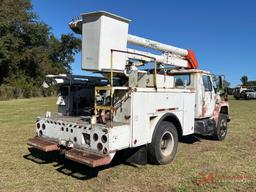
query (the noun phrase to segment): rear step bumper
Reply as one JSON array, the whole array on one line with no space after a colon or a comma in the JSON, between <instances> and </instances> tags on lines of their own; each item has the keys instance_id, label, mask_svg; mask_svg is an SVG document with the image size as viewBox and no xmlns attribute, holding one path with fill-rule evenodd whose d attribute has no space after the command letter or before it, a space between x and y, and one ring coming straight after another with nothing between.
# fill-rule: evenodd
<instances>
[{"instance_id":1,"label":"rear step bumper","mask_svg":"<svg viewBox=\"0 0 256 192\"><path fill-rule=\"evenodd\" d=\"M109 164L110 163L112 159L111 156L107 155L106 156L102 156L90 153L86 151L77 149L71 149L67 151L65 151L65 157L70 160L86 165L92 167L96 167ZM27 144L32 147L40 150L46 152L48 152L60 150L57 143L41 137L35 137L28 140Z\"/></svg>"},{"instance_id":2,"label":"rear step bumper","mask_svg":"<svg viewBox=\"0 0 256 192\"><path fill-rule=\"evenodd\" d=\"M101 156L93 154L88 153L85 151L80 150L76 149L72 149L66 152L65 153L65 157L73 161L79 162L79 163L87 165L91 167L96 167L109 164L111 162L112 158L109 156Z\"/></svg>"},{"instance_id":3,"label":"rear step bumper","mask_svg":"<svg viewBox=\"0 0 256 192\"><path fill-rule=\"evenodd\" d=\"M30 139L29 139L27 143L28 145L32 147L40 150L46 152L56 151L59 150L58 144L56 142L50 141L41 137L35 137Z\"/></svg>"}]
</instances>

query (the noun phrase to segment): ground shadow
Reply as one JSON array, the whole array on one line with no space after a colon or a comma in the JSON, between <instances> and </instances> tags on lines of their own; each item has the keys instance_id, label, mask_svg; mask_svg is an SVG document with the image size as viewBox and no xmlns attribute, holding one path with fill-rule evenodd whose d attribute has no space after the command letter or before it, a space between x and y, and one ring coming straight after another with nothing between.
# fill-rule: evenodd
<instances>
[{"instance_id":1,"label":"ground shadow","mask_svg":"<svg viewBox=\"0 0 256 192\"><path fill-rule=\"evenodd\" d=\"M30 148L28 149L30 153L28 154L23 156L25 159L30 160L36 163L41 164L46 164L54 162L58 162L62 159L59 158L59 152L50 152L46 153L42 151L38 150L34 148Z\"/></svg>"},{"instance_id":2,"label":"ground shadow","mask_svg":"<svg viewBox=\"0 0 256 192\"><path fill-rule=\"evenodd\" d=\"M186 135L188 136L184 136L180 138L179 137L179 142L187 144L192 144L196 142L201 142L201 136L195 135Z\"/></svg>"},{"instance_id":3,"label":"ground shadow","mask_svg":"<svg viewBox=\"0 0 256 192\"><path fill-rule=\"evenodd\" d=\"M95 168L92 168L82 164L74 162L64 158L65 157L58 152L51 152L46 153L39 150L33 148L29 148L29 154L22 156L26 159L34 162L40 164L47 164L56 162L58 164L52 165L57 168L55 169L59 172L67 176L69 176L82 180L87 180L98 176L99 171L114 167L118 165L122 164L136 168L138 167L134 164L126 162L125 159L122 154L117 153L110 164L108 165L103 166Z\"/></svg>"},{"instance_id":4,"label":"ground shadow","mask_svg":"<svg viewBox=\"0 0 256 192\"><path fill-rule=\"evenodd\" d=\"M216 139L215 139L210 135L204 135L194 134L192 135L184 136L180 138L179 137L179 142L187 144L192 144L196 142L201 142L201 140L209 140L216 141Z\"/></svg>"},{"instance_id":5,"label":"ground shadow","mask_svg":"<svg viewBox=\"0 0 256 192\"><path fill-rule=\"evenodd\" d=\"M122 155L118 154L116 154L112 161L109 165L99 166L101 167L92 168L82 164L66 159L64 159L63 164L56 169L57 171L66 175L69 176L73 177L77 179L83 180L87 180L98 176L98 174L100 171L115 167L116 166L122 164L136 168L137 166L133 164L129 163L126 162Z\"/></svg>"},{"instance_id":6,"label":"ground shadow","mask_svg":"<svg viewBox=\"0 0 256 192\"><path fill-rule=\"evenodd\" d=\"M213 136L209 135L204 135L206 136L202 135L198 135L198 136L200 139L209 140L216 141L216 140Z\"/></svg>"},{"instance_id":7,"label":"ground shadow","mask_svg":"<svg viewBox=\"0 0 256 192\"><path fill-rule=\"evenodd\" d=\"M58 163L53 165L56 169L59 172L68 176L69 176L82 180L87 180L96 177L100 171L115 167L116 166L121 164L132 167L137 168L138 166L137 164L131 163L127 160L127 156L121 151L116 153L116 154L113 159L109 165L101 166L102 167L92 168L87 166L76 162L65 159L64 156L59 153L59 151L46 153L41 151L34 148L29 148L29 154L23 156L25 159L30 160L36 163L41 164ZM196 142L201 142L201 139L210 139L211 137L204 136L198 135L189 135L183 137L179 139L179 142L187 144L192 144ZM146 163L150 164L152 163L148 162Z\"/></svg>"}]
</instances>

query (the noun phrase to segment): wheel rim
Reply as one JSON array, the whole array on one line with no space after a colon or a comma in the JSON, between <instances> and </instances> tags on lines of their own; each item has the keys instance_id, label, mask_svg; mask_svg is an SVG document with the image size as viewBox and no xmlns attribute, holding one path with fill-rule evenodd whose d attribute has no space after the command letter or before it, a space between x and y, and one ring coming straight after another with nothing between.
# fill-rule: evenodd
<instances>
[{"instance_id":1,"label":"wheel rim","mask_svg":"<svg viewBox=\"0 0 256 192\"><path fill-rule=\"evenodd\" d=\"M174 138L171 132L167 131L162 135L160 142L160 150L163 156L170 156L173 150L174 146Z\"/></svg>"},{"instance_id":2,"label":"wheel rim","mask_svg":"<svg viewBox=\"0 0 256 192\"><path fill-rule=\"evenodd\" d=\"M223 120L222 118L220 125L220 136L223 137L226 135L227 129L227 123L224 118Z\"/></svg>"}]
</instances>

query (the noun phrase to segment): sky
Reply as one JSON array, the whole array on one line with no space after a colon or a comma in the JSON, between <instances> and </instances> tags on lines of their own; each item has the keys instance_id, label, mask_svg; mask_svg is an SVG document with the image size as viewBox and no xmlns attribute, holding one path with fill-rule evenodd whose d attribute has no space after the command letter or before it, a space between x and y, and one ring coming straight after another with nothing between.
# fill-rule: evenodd
<instances>
[{"instance_id":1,"label":"sky","mask_svg":"<svg viewBox=\"0 0 256 192\"><path fill-rule=\"evenodd\" d=\"M215 74L225 75L226 79L234 86L240 83L240 79L243 75L247 75L250 80L256 80L256 7L256 0L161 0L53 0L32 0L34 10L42 20L52 28L52 32L59 38L62 34L72 33L67 24L74 18L78 16L82 13L103 10L125 17L132 20L129 26L129 34L132 34L164 43L187 49L193 49L197 57L200 69L207 70ZM81 54L77 54L75 61L72 65L73 74L86 74L86 72L81 70Z\"/></svg>"}]
</instances>

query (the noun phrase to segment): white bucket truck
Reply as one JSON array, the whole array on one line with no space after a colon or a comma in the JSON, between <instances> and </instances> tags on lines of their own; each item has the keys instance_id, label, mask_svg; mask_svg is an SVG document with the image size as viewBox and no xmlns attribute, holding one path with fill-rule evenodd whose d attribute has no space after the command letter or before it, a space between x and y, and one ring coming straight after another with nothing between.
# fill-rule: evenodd
<instances>
[{"instance_id":1,"label":"white bucket truck","mask_svg":"<svg viewBox=\"0 0 256 192\"><path fill-rule=\"evenodd\" d=\"M28 140L28 145L46 152L59 150L69 159L93 167L109 164L118 151L135 150L128 158L138 162L144 162L148 159L155 164L165 164L170 162L174 159L177 149L179 137L194 134L211 135L218 140L223 140L227 133L227 123L229 119L229 109L227 101L222 101L220 95L222 87L222 76L214 76L209 72L196 69L198 65L196 58L192 50L187 50L128 34L129 20L107 12L102 11L82 14L81 19L70 22L70 28L77 33L82 35L82 69L102 74L102 78L88 78L76 88L70 83L65 83L65 81L71 82L64 76L49 76L50 80L61 87L57 104L59 109L57 114L47 112L45 117L38 117L36 121L36 137ZM127 46L143 47L139 49L132 49Z\"/></svg>"}]
</instances>

